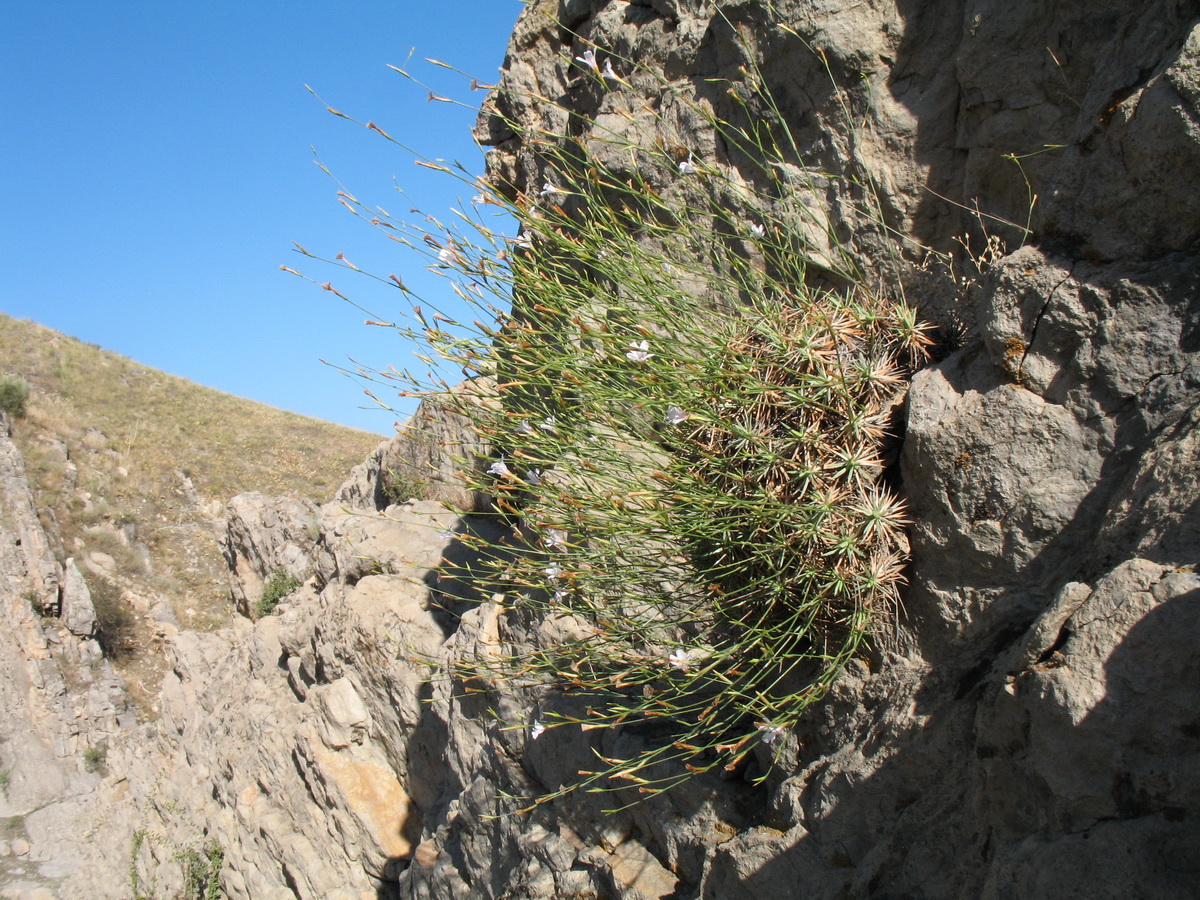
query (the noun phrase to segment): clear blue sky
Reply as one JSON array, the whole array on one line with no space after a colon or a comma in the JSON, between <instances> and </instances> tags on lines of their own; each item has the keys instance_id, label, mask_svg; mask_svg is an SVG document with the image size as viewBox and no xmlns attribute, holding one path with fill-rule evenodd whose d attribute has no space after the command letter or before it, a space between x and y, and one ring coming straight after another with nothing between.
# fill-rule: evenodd
<instances>
[{"instance_id":1,"label":"clear blue sky","mask_svg":"<svg viewBox=\"0 0 1200 900\"><path fill-rule=\"evenodd\" d=\"M482 155L471 140L472 112L426 100L426 94L387 67L407 62L442 92L478 105L484 97L447 72L416 62L423 57L441 58L487 81L495 80L521 0L345 0L341 2L188 0L39 0L5 4L0 45L0 308L193 381L282 408L386 434L397 415L357 409L368 402L357 384L321 362L409 365L412 351L386 330L364 326L362 312L278 268L288 264L336 285L384 317L403 313L399 292L375 289L291 252L292 240L330 258L340 251L361 268L420 282L420 267L338 206L334 183L315 166L310 145L329 169L357 196L400 213L412 203L441 216L468 191L429 171L373 133L330 115L304 87L310 84L330 106L380 127L430 156L455 159L481 171ZM396 198L394 183L404 187L409 199Z\"/></svg>"}]
</instances>

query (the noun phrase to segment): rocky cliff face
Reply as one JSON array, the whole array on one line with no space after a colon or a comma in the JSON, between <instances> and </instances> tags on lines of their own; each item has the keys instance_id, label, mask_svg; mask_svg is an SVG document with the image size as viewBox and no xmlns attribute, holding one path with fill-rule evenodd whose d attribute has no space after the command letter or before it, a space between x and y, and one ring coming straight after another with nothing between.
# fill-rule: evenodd
<instances>
[{"instance_id":1,"label":"rocky cliff face","mask_svg":"<svg viewBox=\"0 0 1200 900\"><path fill-rule=\"evenodd\" d=\"M109 744L135 725L122 685L95 639L95 613L86 585L72 559L60 567L51 552L51 543L37 517L22 458L9 436L8 423L0 416L0 735L0 815L5 823L0 839L0 889L7 895L48 896L49 889L78 866L83 854L76 840L78 821L95 801Z\"/></svg>"},{"instance_id":2,"label":"rocky cliff face","mask_svg":"<svg viewBox=\"0 0 1200 900\"><path fill-rule=\"evenodd\" d=\"M1190 2L1071 5L957 0L866 3L541 0L520 18L495 103L530 125L549 112L520 98L541 95L647 142L670 141L736 176L742 163L682 109L665 135L644 108L653 79L602 92L571 61L587 48L640 62L721 111L707 77L733 78L751 62L773 88L809 166L832 174L815 204L866 270L896 281L955 339L940 362L918 373L909 392L899 474L913 514L911 584L886 646L852 667L804 727L786 735L767 781L702 779L611 816L614 797L573 796L518 816L505 796L536 793L590 762L586 744L561 728L532 739L533 699L503 685L465 694L441 676L438 659L489 652L499 606L471 594L472 553L456 535L499 527L451 514L433 498L406 502L386 490L387 459L413 458L413 448L384 448L327 507L241 496L231 504L226 553L248 613L276 568L308 581L271 615L215 635L179 634L156 728L112 741L108 775L87 815L88 863L62 890L62 897L130 897L130 867L163 894L185 887L181 851L215 841L224 851L220 880L229 897L929 897L1176 897L1193 895L1200 866L1200 602L1197 437L1200 207L1192 201L1200 163L1200 7ZM495 146L488 169L517 190L542 183L535 150L485 116L480 135ZM426 409L420 453L462 436L452 416ZM872 184L877 214L865 215L855 185ZM951 255L953 265L932 266L921 246ZM609 751L639 739L614 733Z\"/></svg>"}]
</instances>

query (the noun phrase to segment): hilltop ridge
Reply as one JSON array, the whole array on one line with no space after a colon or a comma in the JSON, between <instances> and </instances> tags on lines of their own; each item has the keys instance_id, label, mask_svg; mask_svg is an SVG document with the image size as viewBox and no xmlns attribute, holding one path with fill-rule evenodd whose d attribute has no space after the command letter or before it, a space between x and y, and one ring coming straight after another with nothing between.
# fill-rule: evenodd
<instances>
[{"instance_id":1,"label":"hilltop ridge","mask_svg":"<svg viewBox=\"0 0 1200 900\"><path fill-rule=\"evenodd\" d=\"M217 542L228 498L248 490L328 501L345 473L377 445L382 437L242 399L157 370L40 325L0 314L0 366L3 374L25 380L31 387L25 418L13 423L13 440L23 456L40 518L61 563L73 556L88 579L100 618L100 637L145 712L154 713L157 684L165 665L161 653L145 652L166 627L212 629L232 616L226 567Z\"/></svg>"}]
</instances>

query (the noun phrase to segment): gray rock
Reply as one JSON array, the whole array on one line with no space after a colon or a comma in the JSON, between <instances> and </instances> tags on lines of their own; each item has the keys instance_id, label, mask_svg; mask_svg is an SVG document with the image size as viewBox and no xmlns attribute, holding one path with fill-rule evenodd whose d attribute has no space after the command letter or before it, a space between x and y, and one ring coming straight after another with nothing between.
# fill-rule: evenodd
<instances>
[{"instance_id":1,"label":"gray rock","mask_svg":"<svg viewBox=\"0 0 1200 900\"><path fill-rule=\"evenodd\" d=\"M435 500L461 513L486 512L490 507L487 497L471 490L463 475L464 470L478 470L488 454L488 446L470 429L469 419L458 405L481 403L479 387L468 382L456 387L448 398L426 398L394 438L384 442L361 464L354 469L335 495L335 503L351 508L380 510L410 500Z\"/></svg>"},{"instance_id":2,"label":"gray rock","mask_svg":"<svg viewBox=\"0 0 1200 900\"><path fill-rule=\"evenodd\" d=\"M38 519L31 491L26 479L23 458L10 437L6 419L0 419L0 498L7 516L0 538L0 550L5 556L4 569L24 585L20 595L34 605L39 613L56 614L58 610L60 576L46 535Z\"/></svg>"},{"instance_id":3,"label":"gray rock","mask_svg":"<svg viewBox=\"0 0 1200 900\"><path fill-rule=\"evenodd\" d=\"M228 502L226 514L226 528L221 540L221 549L230 569L230 587L235 604L243 615L249 616L262 596L265 585L275 572L281 570L287 575L302 581L315 574L314 561L320 534L317 520L318 508L312 501L291 497L268 498L256 492L238 495Z\"/></svg>"},{"instance_id":4,"label":"gray rock","mask_svg":"<svg viewBox=\"0 0 1200 900\"><path fill-rule=\"evenodd\" d=\"M96 636L98 624L95 609L92 603L90 590L72 558L68 558L64 566L64 578L62 590L62 608L61 617L71 633L88 639Z\"/></svg>"}]
</instances>

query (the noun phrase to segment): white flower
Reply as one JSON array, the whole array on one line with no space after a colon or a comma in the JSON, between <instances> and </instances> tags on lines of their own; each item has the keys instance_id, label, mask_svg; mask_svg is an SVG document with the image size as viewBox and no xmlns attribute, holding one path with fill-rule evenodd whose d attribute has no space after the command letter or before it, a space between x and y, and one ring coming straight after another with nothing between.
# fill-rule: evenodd
<instances>
[{"instance_id":1,"label":"white flower","mask_svg":"<svg viewBox=\"0 0 1200 900\"><path fill-rule=\"evenodd\" d=\"M480 193L472 196L472 203L476 205L482 205L488 202L488 198L484 194Z\"/></svg>"},{"instance_id":2,"label":"white flower","mask_svg":"<svg viewBox=\"0 0 1200 900\"><path fill-rule=\"evenodd\" d=\"M668 658L668 662L673 668L685 671L690 670L692 659L692 655L691 651L680 648L674 651Z\"/></svg>"},{"instance_id":3,"label":"white flower","mask_svg":"<svg viewBox=\"0 0 1200 900\"><path fill-rule=\"evenodd\" d=\"M698 170L694 163L694 157L690 152L687 160L681 161L678 165L678 170L680 175L692 175L696 174Z\"/></svg>"},{"instance_id":4,"label":"white flower","mask_svg":"<svg viewBox=\"0 0 1200 900\"><path fill-rule=\"evenodd\" d=\"M553 198L561 195L564 192L547 180L544 184L538 196L541 198Z\"/></svg>"},{"instance_id":5,"label":"white flower","mask_svg":"<svg viewBox=\"0 0 1200 900\"><path fill-rule=\"evenodd\" d=\"M645 362L655 354L649 352L649 343L646 339L639 342L633 342L628 345L629 349L625 355L630 361L640 363Z\"/></svg>"},{"instance_id":6,"label":"white flower","mask_svg":"<svg viewBox=\"0 0 1200 900\"><path fill-rule=\"evenodd\" d=\"M561 605L566 599L568 595L567 591L563 589L559 589L554 592L552 599L552 605Z\"/></svg>"},{"instance_id":7,"label":"white flower","mask_svg":"<svg viewBox=\"0 0 1200 900\"><path fill-rule=\"evenodd\" d=\"M606 59L601 75L607 82L615 82L625 84L626 82L616 74L613 69L611 59Z\"/></svg>"},{"instance_id":8,"label":"white flower","mask_svg":"<svg viewBox=\"0 0 1200 900\"><path fill-rule=\"evenodd\" d=\"M550 549L556 549L561 550L566 549L568 535L565 530L557 528L547 528L542 542Z\"/></svg>"},{"instance_id":9,"label":"white flower","mask_svg":"<svg viewBox=\"0 0 1200 900\"><path fill-rule=\"evenodd\" d=\"M775 743L783 734L783 728L765 722L760 723L756 726L760 734L760 739L764 744L771 745Z\"/></svg>"},{"instance_id":10,"label":"white flower","mask_svg":"<svg viewBox=\"0 0 1200 900\"><path fill-rule=\"evenodd\" d=\"M491 464L487 470L487 474L494 475L500 477L506 477L510 475L510 471L505 462L503 456Z\"/></svg>"},{"instance_id":11,"label":"white flower","mask_svg":"<svg viewBox=\"0 0 1200 900\"><path fill-rule=\"evenodd\" d=\"M518 426L514 430L514 434L525 435L532 434L533 430L528 419L522 419Z\"/></svg>"},{"instance_id":12,"label":"white flower","mask_svg":"<svg viewBox=\"0 0 1200 900\"><path fill-rule=\"evenodd\" d=\"M555 583L563 571L558 565L551 565L543 568L543 573L551 583Z\"/></svg>"},{"instance_id":13,"label":"white flower","mask_svg":"<svg viewBox=\"0 0 1200 900\"><path fill-rule=\"evenodd\" d=\"M688 413L680 407L672 405L667 408L665 416L666 423L670 425L676 425L685 421L688 417Z\"/></svg>"},{"instance_id":14,"label":"white flower","mask_svg":"<svg viewBox=\"0 0 1200 900\"><path fill-rule=\"evenodd\" d=\"M529 232L524 232L519 236L508 241L515 247L525 250L532 250L532 239Z\"/></svg>"},{"instance_id":15,"label":"white flower","mask_svg":"<svg viewBox=\"0 0 1200 900\"><path fill-rule=\"evenodd\" d=\"M452 539L456 537L456 534L454 530L449 528L445 528L438 532L438 536L443 539Z\"/></svg>"},{"instance_id":16,"label":"white flower","mask_svg":"<svg viewBox=\"0 0 1200 900\"><path fill-rule=\"evenodd\" d=\"M758 238L762 238L765 234L765 228L762 224L756 223L750 224L750 230L753 235Z\"/></svg>"},{"instance_id":17,"label":"white flower","mask_svg":"<svg viewBox=\"0 0 1200 900\"><path fill-rule=\"evenodd\" d=\"M548 416L539 424L538 428L548 432L554 432L556 429L556 418L552 416Z\"/></svg>"},{"instance_id":18,"label":"white flower","mask_svg":"<svg viewBox=\"0 0 1200 900\"><path fill-rule=\"evenodd\" d=\"M541 483L543 473L541 469L537 468L532 468L527 471L523 477L523 479L529 486L536 486Z\"/></svg>"},{"instance_id":19,"label":"white flower","mask_svg":"<svg viewBox=\"0 0 1200 900\"><path fill-rule=\"evenodd\" d=\"M444 265L449 266L453 266L457 264L461 261L461 257L455 247L451 244L439 250L438 257L440 262Z\"/></svg>"},{"instance_id":20,"label":"white flower","mask_svg":"<svg viewBox=\"0 0 1200 900\"><path fill-rule=\"evenodd\" d=\"M534 719L530 727L530 739L535 740L543 734L546 729L542 722L537 719Z\"/></svg>"},{"instance_id":21,"label":"white flower","mask_svg":"<svg viewBox=\"0 0 1200 900\"><path fill-rule=\"evenodd\" d=\"M581 55L576 57L575 60L595 72L599 72L599 67L596 58L594 49L587 49Z\"/></svg>"}]
</instances>

